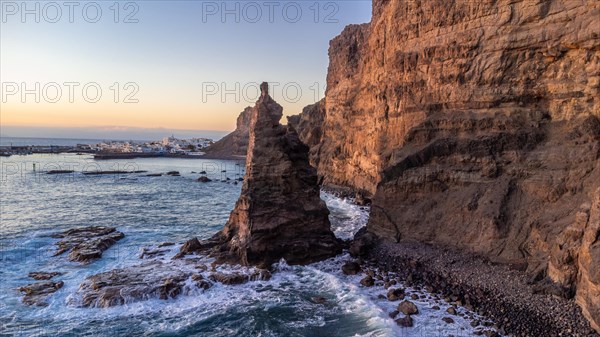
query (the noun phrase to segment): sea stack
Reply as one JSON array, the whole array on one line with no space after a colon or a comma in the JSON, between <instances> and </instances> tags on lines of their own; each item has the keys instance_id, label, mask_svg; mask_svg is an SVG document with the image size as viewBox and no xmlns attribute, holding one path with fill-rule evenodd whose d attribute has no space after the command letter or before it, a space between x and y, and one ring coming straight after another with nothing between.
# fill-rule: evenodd
<instances>
[{"instance_id":1,"label":"sea stack","mask_svg":"<svg viewBox=\"0 0 600 337\"><path fill-rule=\"evenodd\" d=\"M341 245L330 229L329 212L325 204L321 199L316 170L310 166L308 156L309 148L300 141L297 133L293 127L280 125L283 108L269 96L268 83L261 83L261 95L251 113L248 153L245 178L240 197L224 228L217 236L222 243L220 261L267 267L283 258L290 264L307 264L328 258L341 252Z\"/></svg>"}]
</instances>

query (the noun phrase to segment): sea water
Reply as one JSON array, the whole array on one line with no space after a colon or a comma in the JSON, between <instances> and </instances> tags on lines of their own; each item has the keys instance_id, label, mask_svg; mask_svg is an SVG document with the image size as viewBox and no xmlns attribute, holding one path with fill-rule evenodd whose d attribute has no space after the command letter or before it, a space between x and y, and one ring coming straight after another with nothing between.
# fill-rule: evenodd
<instances>
[{"instance_id":1,"label":"sea water","mask_svg":"<svg viewBox=\"0 0 600 337\"><path fill-rule=\"evenodd\" d=\"M400 328L388 315L398 304L379 297L387 291L381 287L363 288L358 281L365 275L346 276L341 273L340 266L351 258L346 254L307 266L289 266L283 261L274 266L275 271L271 280L232 286L217 284L206 291L184 294L169 300L153 299L110 308L82 308L72 304L80 284L88 276L105 271L139 264L141 249L165 242L174 242L173 251L191 237L207 238L222 228L240 193L241 185L232 183L244 174L243 163L232 161L152 158L127 161L94 161L92 156L64 155L36 155L1 158L0 221L0 336L336 336L470 336L473 330L465 319L453 315L456 323L450 325L442 322L443 312L429 309L435 301L429 297L414 301L422 312L415 316L415 328ZM114 226L127 236L105 251L102 258L88 265L70 262L65 255L54 257L56 239L50 238L51 234L82 226ZM357 206L348 201L323 192L322 196L331 211L332 228L339 238L350 239L368 220L368 208ZM57 271L65 274L54 279L64 281L64 287L50 296L48 307L32 307L22 304L18 287L34 282L27 274L36 271ZM90 176L82 173L96 170L149 171L144 173ZM147 173L162 173L179 170L181 176L147 177ZM46 171L58 169L75 170L73 174L47 175ZM206 171L212 183L201 183L196 181L201 171ZM325 303L315 303L314 297L325 297Z\"/></svg>"}]
</instances>

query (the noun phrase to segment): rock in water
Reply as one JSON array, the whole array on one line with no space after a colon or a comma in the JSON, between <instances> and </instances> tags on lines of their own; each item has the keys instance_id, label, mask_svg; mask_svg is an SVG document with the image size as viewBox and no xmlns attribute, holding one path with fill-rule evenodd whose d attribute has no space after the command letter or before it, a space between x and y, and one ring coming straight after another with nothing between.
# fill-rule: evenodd
<instances>
[{"instance_id":1,"label":"rock in water","mask_svg":"<svg viewBox=\"0 0 600 337\"><path fill-rule=\"evenodd\" d=\"M70 250L69 257L71 261L87 264L101 257L103 252L125 236L123 233L116 230L116 228L108 227L93 226L91 227L76 228L51 236L55 238L60 238L64 239L56 243L58 247L55 256L60 255Z\"/></svg>"},{"instance_id":2,"label":"rock in water","mask_svg":"<svg viewBox=\"0 0 600 337\"><path fill-rule=\"evenodd\" d=\"M27 285L19 288L19 291L24 294L22 302L27 305L46 306L49 304L45 301L49 296L64 286L63 281L55 282L49 282L40 282Z\"/></svg>"},{"instance_id":3,"label":"rock in water","mask_svg":"<svg viewBox=\"0 0 600 337\"><path fill-rule=\"evenodd\" d=\"M290 264L305 264L328 258L341 252L341 245L330 229L329 212L325 204L320 198L316 170L310 166L308 156L308 147L302 143L293 127L280 125L283 108L269 96L267 83L262 83L261 87L262 95L251 112L250 121L250 137L246 167L246 174L240 197L225 227L216 237L222 243L220 261L253 265L269 266L283 258Z\"/></svg>"}]
</instances>

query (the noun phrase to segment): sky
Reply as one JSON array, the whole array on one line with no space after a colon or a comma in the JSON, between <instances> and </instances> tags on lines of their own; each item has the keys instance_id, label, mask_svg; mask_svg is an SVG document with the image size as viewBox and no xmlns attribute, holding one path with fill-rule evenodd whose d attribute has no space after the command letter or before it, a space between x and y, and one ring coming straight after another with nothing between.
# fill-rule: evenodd
<instances>
[{"instance_id":1,"label":"sky","mask_svg":"<svg viewBox=\"0 0 600 337\"><path fill-rule=\"evenodd\" d=\"M305 106L320 100L324 95L328 62L329 41L341 32L346 25L369 22L371 17L371 0L335 1L102 1L89 2L2 1L0 8L0 80L1 84L0 115L0 131L2 136L56 136L81 138L92 129L109 138L111 130L139 132L162 130L169 134L181 130L234 130L237 116L245 107L253 105L258 95L258 84L263 81L271 83L270 93L284 108L284 115L298 114Z\"/></svg>"}]
</instances>

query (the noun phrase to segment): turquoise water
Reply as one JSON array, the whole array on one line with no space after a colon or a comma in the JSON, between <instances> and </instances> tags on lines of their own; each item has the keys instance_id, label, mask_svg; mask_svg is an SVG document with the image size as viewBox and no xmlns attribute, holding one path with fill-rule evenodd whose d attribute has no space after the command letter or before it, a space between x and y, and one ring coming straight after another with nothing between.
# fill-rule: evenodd
<instances>
[{"instance_id":1,"label":"turquoise water","mask_svg":"<svg viewBox=\"0 0 600 337\"><path fill-rule=\"evenodd\" d=\"M85 277L104 271L139 264L140 249L167 241L174 242L173 254L185 240L193 236L206 238L222 228L239 195L241 186L220 181L227 178L234 179L243 175L243 166L233 161L169 159L159 158L97 163L89 156L65 155L33 155L1 158L0 195L0 335L7 336L423 336L471 335L469 323L456 316L457 323L451 326L439 321L441 313L426 309L433 301L425 299L416 302L421 308L421 314L415 317L415 328L401 329L387 315L398 304L377 298L386 290L379 287L365 289L359 286L360 276L344 276L339 268L349 257L345 255L306 267L289 267L282 261L270 281L253 282L238 286L217 285L204 292L191 292L169 300L152 299L107 309L78 307L71 303ZM127 236L106 251L101 259L87 266L69 262L65 256L53 257L55 240L49 234L76 227L92 225L116 227ZM58 271L66 273L56 278L65 281L64 287L50 297L48 307L29 307L22 304L18 287L34 282L26 274L35 271ZM333 229L338 237L349 238L368 220L368 210L324 193L322 197L330 208ZM181 172L181 177L147 177L143 174L108 176L85 176L80 172L94 170L144 170L154 173L176 170ZM52 169L74 169L76 173L49 176L40 171ZM197 172L205 170L214 181L206 184L196 182ZM326 304L318 304L310 299L315 296L327 298Z\"/></svg>"}]
</instances>

